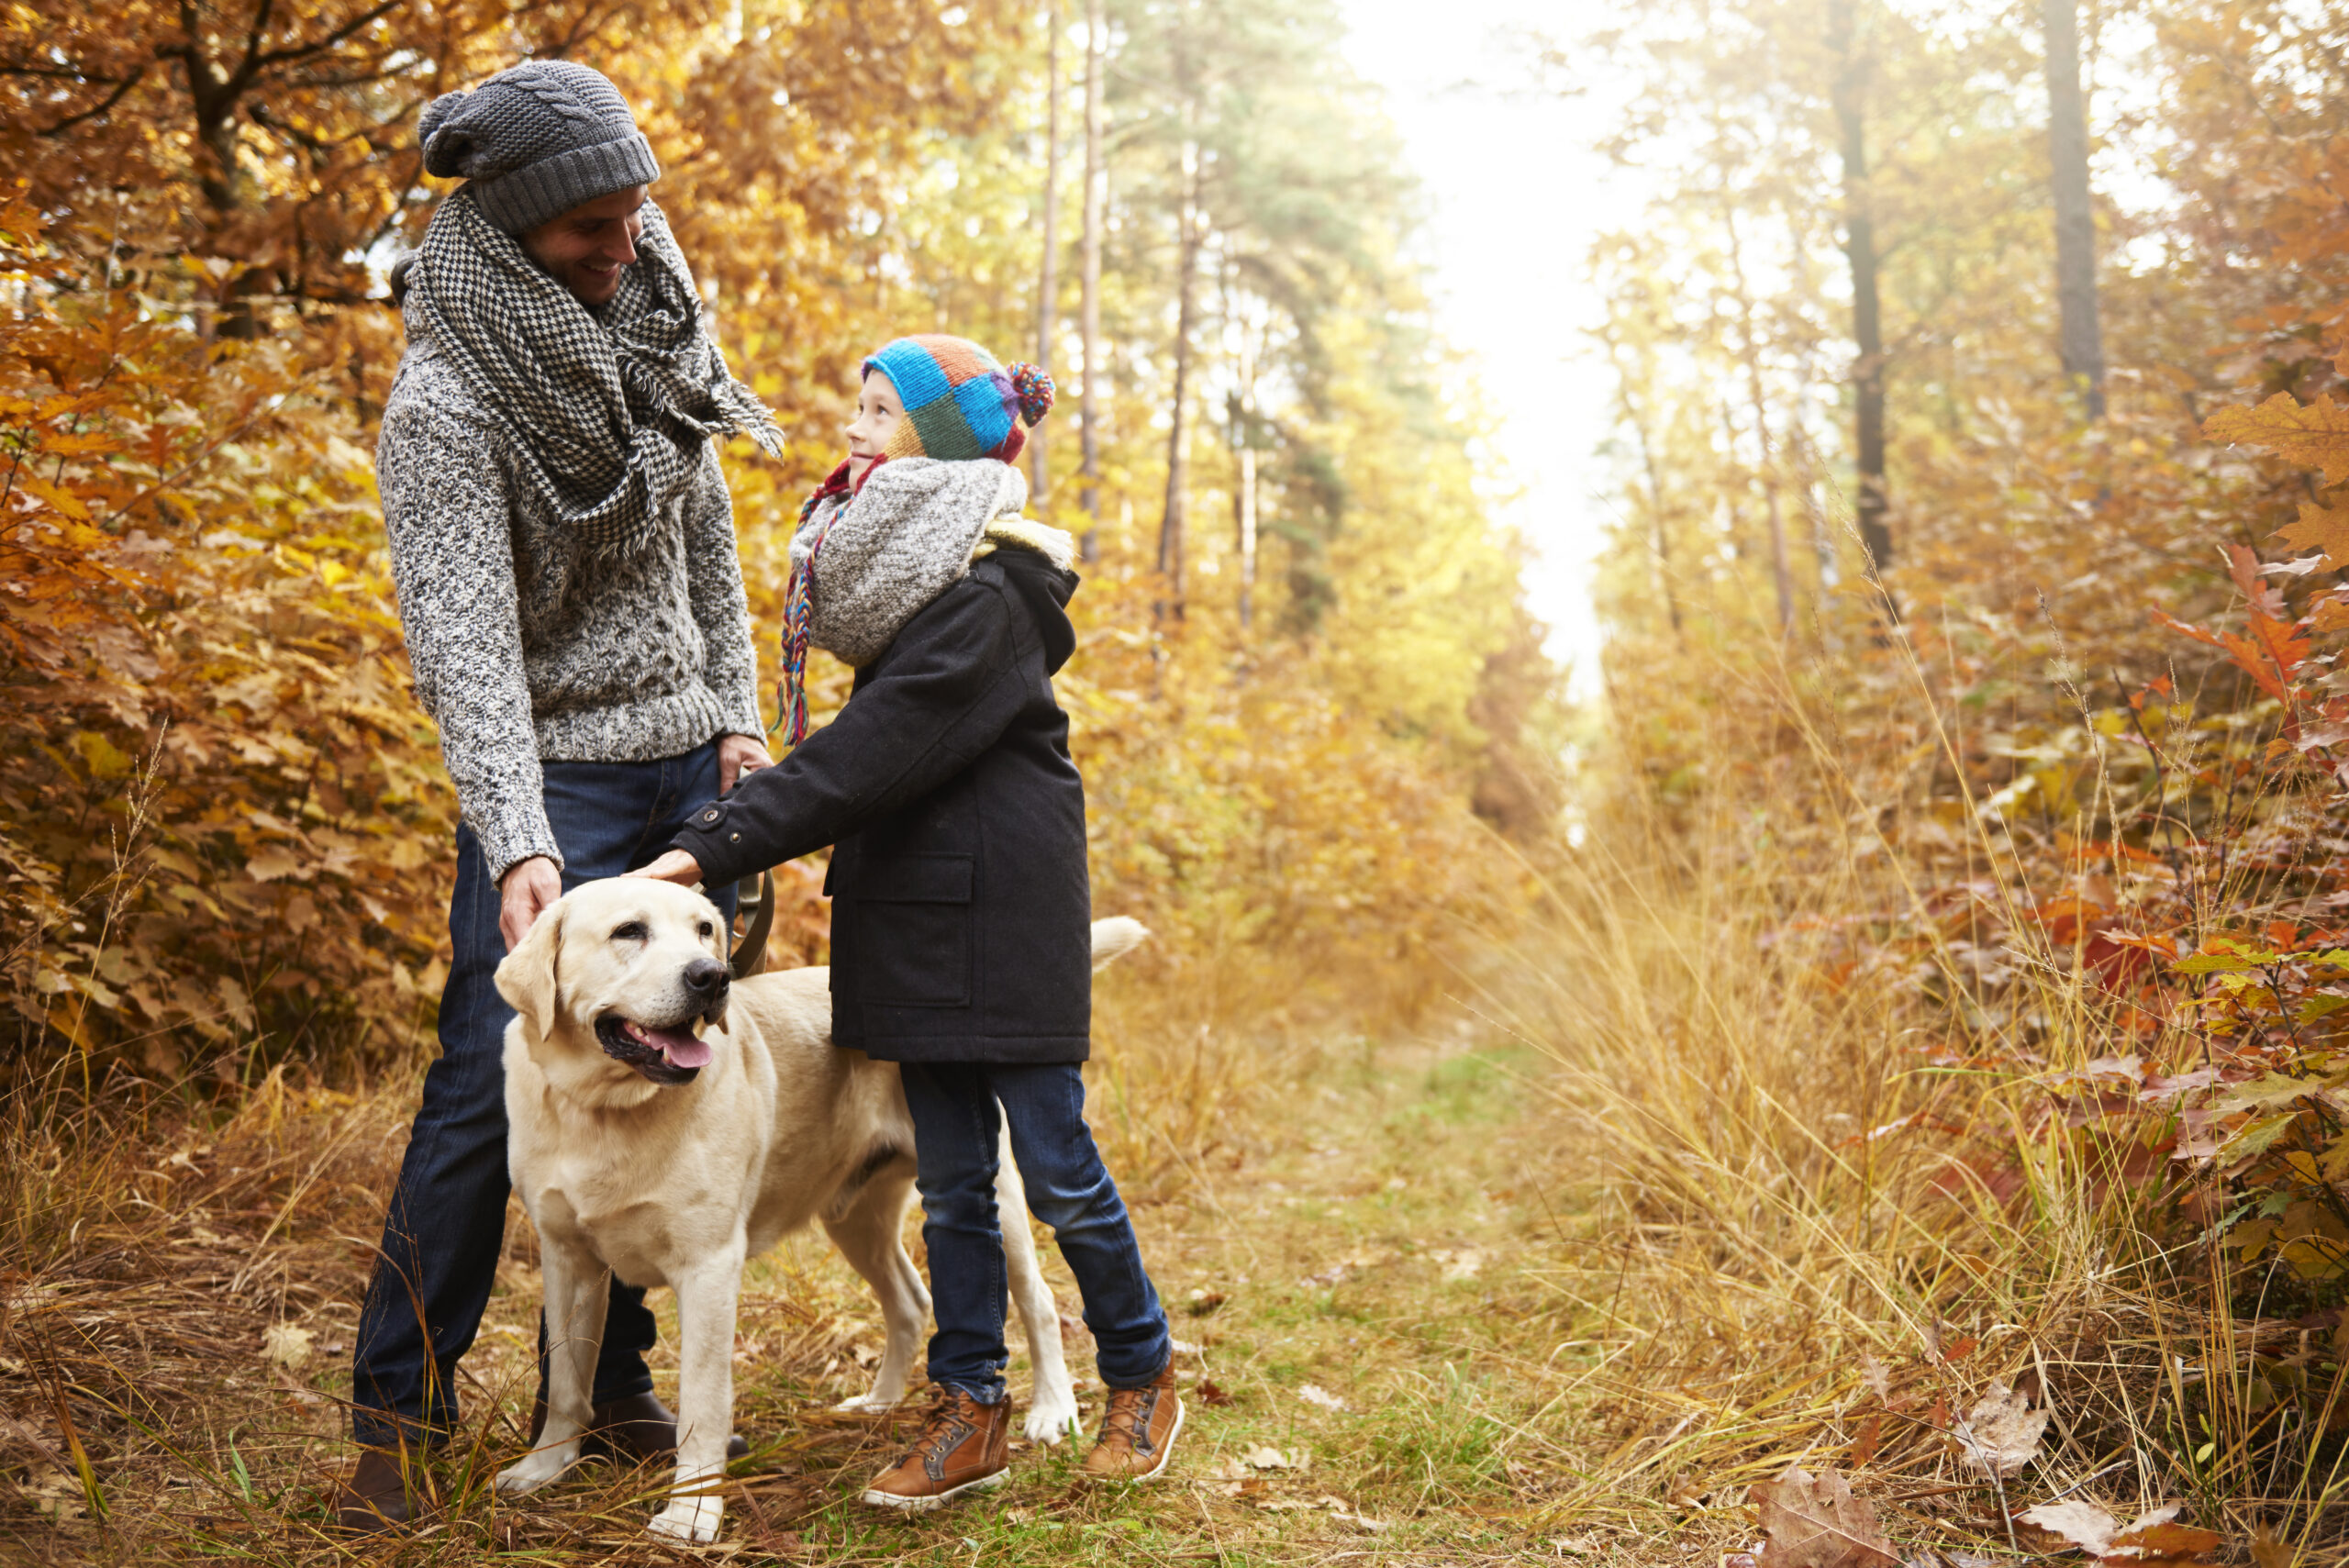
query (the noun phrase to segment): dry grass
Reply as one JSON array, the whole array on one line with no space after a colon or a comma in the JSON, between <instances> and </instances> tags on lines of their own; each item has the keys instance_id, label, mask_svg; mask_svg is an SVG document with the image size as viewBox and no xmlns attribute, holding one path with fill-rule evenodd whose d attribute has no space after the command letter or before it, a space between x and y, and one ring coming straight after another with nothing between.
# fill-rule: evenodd
<instances>
[{"instance_id":1,"label":"dry grass","mask_svg":"<svg viewBox=\"0 0 2349 1568\"><path fill-rule=\"evenodd\" d=\"M870 1299L825 1247L803 1240L754 1269L742 1314L740 1427L754 1440L718 1549L656 1548L641 1529L662 1477L593 1473L524 1507L494 1497L486 1481L516 1451L532 1383L533 1255L518 1217L484 1338L467 1362L468 1438L441 1462L442 1523L369 1560L639 1564L716 1556L752 1562L1678 1562L1753 1541L1750 1485L1795 1461L1850 1470L1905 1551L2029 1556L2005 1516L2065 1495L2132 1511L2176 1501L2270 1568L2343 1560L2343 1331L2262 1304L2260 1281L2223 1275L2123 1139L2087 1137L2048 1114L2047 1077L2116 1049L2112 1012L2057 951L2021 954L2003 1009L1972 1018L1959 1051L1946 1019L1963 961L1932 946L1836 969L1812 945L1916 898L1911 873L1877 840L1779 833L1802 802L1750 796L1675 817L1620 807L1546 874L1545 917L1455 976L1453 1007L1432 1025L1373 1040L1241 1027L1280 993L1280 975L1240 969L1207 990L1197 969L1155 954L1106 982L1093 1110L1185 1339L1195 1421L1174 1483L1129 1496L1078 1489L1067 1451L1025 1452L1003 1494L928 1522L873 1518L851 1499L897 1438L892 1423L832 1415L878 1347ZM226 1104L124 1085L84 1099L72 1073L9 1097L0 1257L0 1540L29 1561L320 1562L354 1555L323 1531L357 1298L414 1084L328 1094L273 1074ZM1970 1465L1953 1436L1995 1379L2023 1389L2055 1413L2040 1455L1999 1482ZM1265 1446L1304 1467L1249 1469Z\"/></svg>"},{"instance_id":2,"label":"dry grass","mask_svg":"<svg viewBox=\"0 0 2349 1568\"><path fill-rule=\"evenodd\" d=\"M2006 977L1987 1008L1978 954L1958 951L1921 898L1928 876L1884 830L1914 799L1845 773L1829 739L1811 733L1800 765L1736 774L1737 786L1663 810L1650 778L1596 781L1590 797L1609 803L1585 848L1547 878L1548 920L1478 990L1487 1022L1546 1061L1523 1082L1557 1117L1555 1252L1535 1276L1580 1330L1543 1378L1545 1420L1518 1437L1571 1462L1574 1480L1551 1505L1557 1520L1713 1518L1725 1540L1751 1530L1746 1488L1794 1462L1848 1469L1904 1548L2032 1554L2005 1521L2026 1506L2070 1496L2102 1503L2124 1518L2167 1502L2230 1537L2237 1557L2257 1537L2263 1568L2349 1557L2349 1314L2282 1307L2278 1279L2232 1268L2194 1222L2216 1195L2179 1190L2159 1113L2083 1126L2053 1092L2092 1060L2131 1053L2181 1065L2199 1049L2183 1035L2139 1032L2076 959L2018 919L2001 933ZM2041 1452L2022 1472L1994 1480L1961 1451L1963 1420L1998 1381L2054 1412ZM2018 906L2036 869L1976 823L1974 874ZM1765 693L1797 732L1804 718L1781 684Z\"/></svg>"}]
</instances>

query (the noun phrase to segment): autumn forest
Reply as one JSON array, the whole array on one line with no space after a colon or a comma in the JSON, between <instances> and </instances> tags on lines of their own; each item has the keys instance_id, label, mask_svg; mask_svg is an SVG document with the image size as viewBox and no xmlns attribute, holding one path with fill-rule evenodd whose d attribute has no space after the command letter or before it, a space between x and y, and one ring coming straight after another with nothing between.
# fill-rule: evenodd
<instances>
[{"instance_id":1,"label":"autumn forest","mask_svg":"<svg viewBox=\"0 0 2349 1568\"><path fill-rule=\"evenodd\" d=\"M1151 941L1097 982L1087 1112L1152 1257L1193 1426L1167 1485L1107 1496L1040 1443L986 1501L876 1521L854 1499L910 1417L836 1410L881 1343L869 1293L818 1235L785 1244L744 1277L725 1541L682 1550L643 1532L662 1476L605 1465L518 1500L489 1481L528 1442L541 1254L517 1206L465 1378L465 1436L433 1456L434 1525L377 1551L400 1562L1720 1562L1726 1568L1979 1568L2043 1557L2160 1568L2342 1562L2349 1536L2349 8L2322 0L1674 0L1529 8L1486 95L1612 95L1596 146L1639 218L1549 262L1596 310L1547 338L1609 400L1592 428L1546 431L1607 475L1589 597L1604 653L1570 670L1534 565L1566 546L1508 496L1508 435L1442 321L1429 197L1335 0L13 0L0 15L0 1553L35 1562L347 1560L328 1501L348 1444L351 1340L448 976L457 799L410 676L373 457L405 333L388 278L454 185L422 170L419 109L532 56L595 65L633 106L710 334L785 438L722 448L769 723L800 503L841 458L862 355L901 333L953 332L1050 370L1060 396L1023 453L1034 516L1077 539L1076 653L1052 683L1085 778L1093 910L1142 921ZM769 968L829 962L821 856L780 866ZM1067 1273L1049 1261L1089 1422L1103 1396ZM853 672L819 652L808 685L818 726L848 701Z\"/></svg>"}]
</instances>

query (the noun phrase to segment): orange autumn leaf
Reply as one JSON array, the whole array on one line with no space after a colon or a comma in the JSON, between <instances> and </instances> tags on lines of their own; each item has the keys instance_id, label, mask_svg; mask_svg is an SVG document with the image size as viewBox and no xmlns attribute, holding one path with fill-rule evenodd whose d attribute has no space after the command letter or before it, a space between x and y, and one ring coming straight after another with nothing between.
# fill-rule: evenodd
<instances>
[{"instance_id":1,"label":"orange autumn leaf","mask_svg":"<svg viewBox=\"0 0 2349 1568\"><path fill-rule=\"evenodd\" d=\"M2254 407L2229 407L2210 417L2203 426L2205 437L2215 441L2261 448L2289 462L2321 470L2330 484L2349 480L2349 409L2334 403L2328 393L2303 406L2287 393L2279 393Z\"/></svg>"},{"instance_id":2,"label":"orange autumn leaf","mask_svg":"<svg viewBox=\"0 0 2349 1568\"><path fill-rule=\"evenodd\" d=\"M2334 571L2349 563L2349 511L2316 503L2302 503L2299 508L2299 520L2277 530L2280 537L2299 550L2319 551L2324 556L2324 568Z\"/></svg>"}]
</instances>

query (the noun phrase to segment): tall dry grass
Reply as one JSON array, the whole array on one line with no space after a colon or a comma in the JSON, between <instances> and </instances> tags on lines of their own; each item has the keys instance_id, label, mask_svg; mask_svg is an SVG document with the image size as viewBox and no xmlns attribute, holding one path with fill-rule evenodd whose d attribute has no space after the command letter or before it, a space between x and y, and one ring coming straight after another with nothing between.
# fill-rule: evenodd
<instances>
[{"instance_id":1,"label":"tall dry grass","mask_svg":"<svg viewBox=\"0 0 2349 1568\"><path fill-rule=\"evenodd\" d=\"M1956 759L1935 721L1903 769L1865 771L1783 669L1710 672L1740 699L1680 719L1719 727L1689 746L1698 755L1752 755L1757 727L1796 741L1776 766L1716 771L1712 786L1669 788L1620 744L1595 764L1581 794L1593 809L1582 847L1544 875L1546 919L1475 985L1483 1009L1542 1063L1525 1082L1555 1106L1554 1251L1540 1280L1569 1326L1535 1402L1578 1447L1574 1480L1550 1504L1562 1518L1691 1508L1745 1530L1744 1487L1797 1462L1852 1470L1891 1516L1896 1538L2012 1547L2011 1513L2061 1496L2090 1497L2125 1518L2165 1502L2258 1547L2264 1568L2340 1548L2349 1530L2349 1329L2262 1315L2262 1277L2203 1238L2213 1193L2165 1151L2174 1109L2096 1116L2090 1063L2128 1053L2183 1064L2196 1042L2169 1026L2147 1035L2071 948L2027 918L1957 921L1935 893L1949 873L1903 848L1902 822L1924 809L1915 779ZM2066 866L2033 860L1969 798L1965 853L1978 898L2010 917L2063 887ZM1994 1478L1965 1454L1965 1418L1998 1381L2052 1412L2040 1453L2018 1473ZM1912 663L1900 697L1931 719L1934 696ZM2238 890L2222 883L2205 895L2219 908ZM1620 737L1644 716L1617 714Z\"/></svg>"}]
</instances>

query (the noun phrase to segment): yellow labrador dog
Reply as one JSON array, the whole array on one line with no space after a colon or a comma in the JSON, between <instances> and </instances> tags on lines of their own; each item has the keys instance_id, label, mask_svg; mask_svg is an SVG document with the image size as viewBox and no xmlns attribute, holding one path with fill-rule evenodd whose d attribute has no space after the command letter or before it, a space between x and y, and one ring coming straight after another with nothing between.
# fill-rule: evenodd
<instances>
[{"instance_id":1,"label":"yellow labrador dog","mask_svg":"<svg viewBox=\"0 0 2349 1568\"><path fill-rule=\"evenodd\" d=\"M607 1269L629 1284L671 1286L679 1310L679 1438L674 1489L650 1526L657 1533L698 1542L716 1539L724 1503L716 1491L732 1424L732 1363L740 1281L746 1261L815 1219L878 1295L886 1339L870 1391L842 1407L886 1407L903 1399L926 1327L930 1299L900 1240L913 1192L914 1138L896 1065L832 1046L828 971L806 968L729 982L720 912L701 895L657 880L615 879L584 884L550 907L496 971L497 988L518 1013L507 1032L505 1062L511 1178L539 1233L551 1359L547 1416L538 1449L496 1477L500 1491L529 1492L562 1476L578 1461L605 1314ZM1024 1428L1030 1440L1055 1443L1078 1418L1053 1299L1040 1273L1020 1180L1005 1139L997 1180L1010 1291L1025 1325L1035 1387ZM1128 951L1148 933L1129 918L1094 926L1096 964Z\"/></svg>"}]
</instances>

